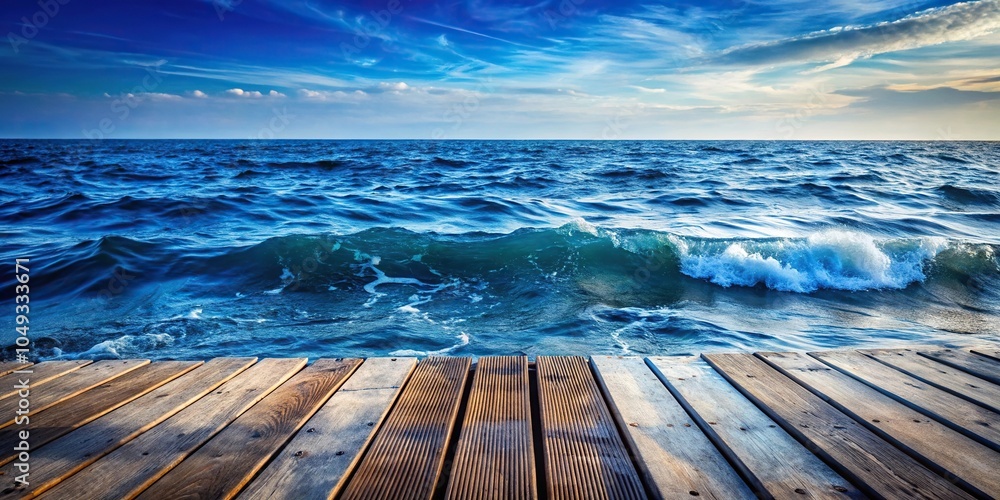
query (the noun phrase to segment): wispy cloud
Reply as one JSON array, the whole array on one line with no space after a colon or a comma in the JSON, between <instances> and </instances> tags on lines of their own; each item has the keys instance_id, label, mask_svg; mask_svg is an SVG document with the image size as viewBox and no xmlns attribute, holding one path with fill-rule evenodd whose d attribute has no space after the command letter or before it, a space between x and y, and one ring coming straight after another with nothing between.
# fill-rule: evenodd
<instances>
[{"instance_id":1,"label":"wispy cloud","mask_svg":"<svg viewBox=\"0 0 1000 500\"><path fill-rule=\"evenodd\" d=\"M911 91L903 91L880 87L871 88L846 90L837 91L836 94L861 98L852 106L875 108L887 108L892 109L904 106L918 106L923 109L945 108L1000 100L1000 91L965 91L947 87L940 87L931 89Z\"/></svg>"},{"instance_id":2,"label":"wispy cloud","mask_svg":"<svg viewBox=\"0 0 1000 500\"><path fill-rule=\"evenodd\" d=\"M665 93L667 89L661 88L650 88L637 85L631 85L630 87L645 93Z\"/></svg>"},{"instance_id":3,"label":"wispy cloud","mask_svg":"<svg viewBox=\"0 0 1000 500\"><path fill-rule=\"evenodd\" d=\"M955 4L950 6L923 11L894 21L859 27L847 26L766 43L737 47L723 52L715 61L722 64L759 66L809 62L826 64L815 69L829 69L845 66L856 60L880 54L924 47L949 42L968 40L990 34L1000 30L1000 0L981 0Z\"/></svg>"},{"instance_id":4,"label":"wispy cloud","mask_svg":"<svg viewBox=\"0 0 1000 500\"><path fill-rule=\"evenodd\" d=\"M419 17L409 16L412 20L429 25L469 34L517 46L528 46L528 45L501 38L475 31L459 27L425 19Z\"/></svg>"}]
</instances>

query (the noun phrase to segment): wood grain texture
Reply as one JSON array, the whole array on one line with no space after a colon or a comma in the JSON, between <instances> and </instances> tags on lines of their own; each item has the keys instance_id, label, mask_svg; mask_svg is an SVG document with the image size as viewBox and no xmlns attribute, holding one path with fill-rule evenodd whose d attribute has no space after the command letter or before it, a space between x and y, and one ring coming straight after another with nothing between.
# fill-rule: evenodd
<instances>
[{"instance_id":1,"label":"wood grain texture","mask_svg":"<svg viewBox=\"0 0 1000 500\"><path fill-rule=\"evenodd\" d=\"M5 376L15 371L20 370L27 369L34 364L28 362L2 361L0 364L0 377Z\"/></svg>"},{"instance_id":2,"label":"wood grain texture","mask_svg":"<svg viewBox=\"0 0 1000 500\"><path fill-rule=\"evenodd\" d=\"M116 378L69 400L64 404L58 404L46 410L30 415L30 441L32 448L37 448L125 404L197 367L201 362L164 361L140 367L126 376ZM10 462L18 455L14 448L20 442L18 425L0 430L0 461L0 465Z\"/></svg>"},{"instance_id":3,"label":"wood grain texture","mask_svg":"<svg viewBox=\"0 0 1000 500\"><path fill-rule=\"evenodd\" d=\"M342 489L350 472L360 460L362 452L372 439L416 364L416 358L368 358L288 444L284 449L239 496L239 499L286 500L334 498Z\"/></svg>"},{"instance_id":4,"label":"wood grain texture","mask_svg":"<svg viewBox=\"0 0 1000 500\"><path fill-rule=\"evenodd\" d=\"M124 444L79 472L42 494L42 498L133 498L171 469L218 432L305 366L306 360L302 358L287 359L265 359L155 427Z\"/></svg>"},{"instance_id":5,"label":"wood grain texture","mask_svg":"<svg viewBox=\"0 0 1000 500\"><path fill-rule=\"evenodd\" d=\"M860 498L862 493L810 452L755 406L704 361L696 357L651 357L646 360L680 401L696 419L703 430L730 459L731 463L744 468L744 472L761 496L784 500L809 498L824 499Z\"/></svg>"},{"instance_id":6,"label":"wood grain texture","mask_svg":"<svg viewBox=\"0 0 1000 500\"><path fill-rule=\"evenodd\" d=\"M0 377L0 400L12 397L18 393L17 386L21 380L29 380L30 386L35 389L39 389L42 385L70 372L77 370L93 362L89 360L74 360L70 361L48 361L28 366L24 370L31 373L18 374L12 371Z\"/></svg>"},{"instance_id":7,"label":"wood grain texture","mask_svg":"<svg viewBox=\"0 0 1000 500\"><path fill-rule=\"evenodd\" d=\"M470 358L429 357L419 363L388 416L343 492L342 499L384 499L389 500L430 499L442 470L445 454L460 405L471 363Z\"/></svg>"},{"instance_id":8,"label":"wood grain texture","mask_svg":"<svg viewBox=\"0 0 1000 500\"><path fill-rule=\"evenodd\" d=\"M865 383L879 391L1000 452L1000 415L968 401L927 384L854 351L833 351L810 354L815 358Z\"/></svg>"},{"instance_id":9,"label":"wood grain texture","mask_svg":"<svg viewBox=\"0 0 1000 500\"><path fill-rule=\"evenodd\" d=\"M969 400L1000 414L1000 386L992 383L961 370L919 355L914 349L883 349L881 350L862 350L861 352L883 363L893 367L923 382Z\"/></svg>"},{"instance_id":10,"label":"wood grain texture","mask_svg":"<svg viewBox=\"0 0 1000 500\"><path fill-rule=\"evenodd\" d=\"M539 356L536 362L543 448L548 497L555 499L631 499L646 498L642 483L592 373L587 360L581 357L561 357Z\"/></svg>"},{"instance_id":11,"label":"wood grain texture","mask_svg":"<svg viewBox=\"0 0 1000 500\"><path fill-rule=\"evenodd\" d=\"M84 392L128 373L145 365L149 364L149 360L106 360L86 365L70 372L51 381L39 388L33 387L30 395L31 411L37 413L76 396ZM9 420L0 420L0 429L13 424L18 398L8 398L0 402L0 415L8 416Z\"/></svg>"},{"instance_id":12,"label":"wood grain texture","mask_svg":"<svg viewBox=\"0 0 1000 500\"><path fill-rule=\"evenodd\" d=\"M990 357L957 349L941 349L939 350L922 350L918 351L920 354L953 367L958 368L978 377L989 381L996 384L1000 384L1000 362Z\"/></svg>"},{"instance_id":13,"label":"wood grain texture","mask_svg":"<svg viewBox=\"0 0 1000 500\"><path fill-rule=\"evenodd\" d=\"M262 400L237 418L218 434L140 494L137 498L152 500L167 498L188 499L229 499L234 497L271 458L332 395L362 361L358 359L319 359L269 394Z\"/></svg>"},{"instance_id":14,"label":"wood grain texture","mask_svg":"<svg viewBox=\"0 0 1000 500\"><path fill-rule=\"evenodd\" d=\"M793 436L868 495L880 498L972 498L969 494L928 469L909 456L801 386L751 354L704 354L704 358L724 377Z\"/></svg>"},{"instance_id":15,"label":"wood grain texture","mask_svg":"<svg viewBox=\"0 0 1000 500\"><path fill-rule=\"evenodd\" d=\"M612 413L621 429L651 492L656 498L671 498L693 496L715 499L755 498L752 492L650 368L641 358L631 357L594 356L591 361Z\"/></svg>"},{"instance_id":16,"label":"wood grain texture","mask_svg":"<svg viewBox=\"0 0 1000 500\"><path fill-rule=\"evenodd\" d=\"M152 428L217 388L256 362L256 358L216 358L182 376L66 435L31 453L30 489L19 487L13 481L16 471L11 463L0 469L1 482L0 499L27 498L41 493L146 431Z\"/></svg>"},{"instance_id":17,"label":"wood grain texture","mask_svg":"<svg viewBox=\"0 0 1000 500\"><path fill-rule=\"evenodd\" d=\"M958 483L977 496L1000 497L1000 474L996 473L1000 465L1000 454L842 373L808 356L797 353L757 353L760 357L888 441L910 453L931 469Z\"/></svg>"},{"instance_id":18,"label":"wood grain texture","mask_svg":"<svg viewBox=\"0 0 1000 500\"><path fill-rule=\"evenodd\" d=\"M481 357L477 364L451 474L447 495L448 499L497 499L528 500L537 498L537 482L535 470L528 368L527 358L522 356Z\"/></svg>"}]
</instances>

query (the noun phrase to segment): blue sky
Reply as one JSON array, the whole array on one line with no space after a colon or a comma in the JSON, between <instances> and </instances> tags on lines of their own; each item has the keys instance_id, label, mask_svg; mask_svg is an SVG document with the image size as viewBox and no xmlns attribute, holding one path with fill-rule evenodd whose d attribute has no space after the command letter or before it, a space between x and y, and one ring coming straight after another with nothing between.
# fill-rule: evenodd
<instances>
[{"instance_id":1,"label":"blue sky","mask_svg":"<svg viewBox=\"0 0 1000 500\"><path fill-rule=\"evenodd\" d=\"M861 139L1000 139L1000 0L956 2L897 0L816 0L648 2L580 0L423 2L402 0L347 2L284 0L174 0L167 2L80 0L6 1L0 20L6 38L0 56L1 137L132 138L159 137L280 138Z\"/></svg>"}]
</instances>

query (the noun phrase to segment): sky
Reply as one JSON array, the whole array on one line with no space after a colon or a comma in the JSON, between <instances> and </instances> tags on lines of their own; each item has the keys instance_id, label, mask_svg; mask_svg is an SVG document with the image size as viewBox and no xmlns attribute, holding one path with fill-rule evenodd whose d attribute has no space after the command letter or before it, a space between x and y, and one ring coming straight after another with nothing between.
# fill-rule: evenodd
<instances>
[{"instance_id":1,"label":"sky","mask_svg":"<svg viewBox=\"0 0 1000 500\"><path fill-rule=\"evenodd\" d=\"M381 0L350 2L283 0L172 0L168 2L84 0L7 0L0 16L0 33L6 33L0 53L0 138L225 138L248 139L344 138L677 139L779 139L1000 140L1000 0L957 2L898 0L755 0L666 2L577 0L459 0L451 1Z\"/></svg>"}]
</instances>

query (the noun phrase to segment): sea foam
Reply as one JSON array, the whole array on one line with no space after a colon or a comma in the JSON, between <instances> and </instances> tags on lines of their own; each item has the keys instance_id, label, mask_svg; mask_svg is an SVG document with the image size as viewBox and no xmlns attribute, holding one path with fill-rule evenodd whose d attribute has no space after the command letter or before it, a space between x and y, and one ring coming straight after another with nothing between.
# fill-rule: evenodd
<instances>
[{"instance_id":1,"label":"sea foam","mask_svg":"<svg viewBox=\"0 0 1000 500\"><path fill-rule=\"evenodd\" d=\"M681 263L681 272L689 276L706 280L724 287L764 285L775 290L807 293L822 289L850 290L901 289L912 283L926 280L924 266L948 245L944 238L920 238L905 240L881 240L864 233L842 230L826 230L801 239L749 240L739 241L673 239Z\"/></svg>"}]
</instances>

